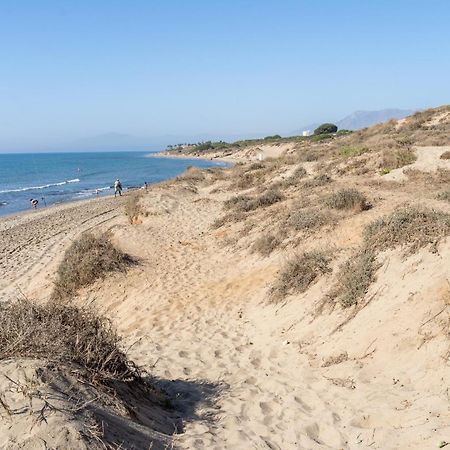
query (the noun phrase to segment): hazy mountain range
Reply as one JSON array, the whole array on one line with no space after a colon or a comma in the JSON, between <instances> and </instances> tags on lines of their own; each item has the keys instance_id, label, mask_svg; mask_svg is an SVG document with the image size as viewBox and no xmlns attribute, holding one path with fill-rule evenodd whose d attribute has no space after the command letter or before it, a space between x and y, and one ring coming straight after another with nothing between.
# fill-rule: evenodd
<instances>
[{"instance_id":1,"label":"hazy mountain range","mask_svg":"<svg viewBox=\"0 0 450 450\"><path fill-rule=\"evenodd\" d=\"M414 113L414 110L392 109L382 109L384 110L370 111L356 111L340 120L325 120L320 123L316 123L310 124L292 134L300 134L304 130L314 131L321 123L330 122L336 124L340 130L341 129L355 130L368 127L380 123L393 119L400 119L408 116Z\"/></svg>"},{"instance_id":2,"label":"hazy mountain range","mask_svg":"<svg viewBox=\"0 0 450 450\"><path fill-rule=\"evenodd\" d=\"M193 143L211 140L224 140L228 142L233 142L240 139L261 138L274 132L263 133L250 133L243 135L217 135L213 134L181 135L139 136L114 132L91 136L64 143L62 142L46 146L44 151L117 151L138 150L151 152L166 148L170 144L175 145L181 143ZM412 114L414 110L392 109L384 109L376 111L357 111L339 120L332 120L325 118L320 122L307 125L291 132L278 132L283 136L301 135L303 130L314 131L321 123L328 122L335 123L339 129L345 129L354 130L363 128L395 118L399 119ZM37 150L34 148L16 149L17 151ZM10 151L7 146L4 151Z\"/></svg>"},{"instance_id":3,"label":"hazy mountain range","mask_svg":"<svg viewBox=\"0 0 450 450\"><path fill-rule=\"evenodd\" d=\"M147 151L158 150L165 147L170 144L186 143L192 143L210 140L215 140L222 139L229 142L232 142L239 139L263 137L265 135L253 136L229 135L221 137L209 134L202 134L190 136L181 136L171 135L140 137L126 134L114 133L108 133L100 135L78 140L70 146L77 149L116 150L126 150L130 149ZM393 109L385 109L376 111L357 111L339 120L331 122L336 124L339 129L345 129L354 130L363 128L395 118L399 119L415 113L413 110ZM291 133L282 133L282 135L296 135L301 134L303 130L309 130L313 131L320 123L313 123ZM321 123L328 121L324 119Z\"/></svg>"}]
</instances>

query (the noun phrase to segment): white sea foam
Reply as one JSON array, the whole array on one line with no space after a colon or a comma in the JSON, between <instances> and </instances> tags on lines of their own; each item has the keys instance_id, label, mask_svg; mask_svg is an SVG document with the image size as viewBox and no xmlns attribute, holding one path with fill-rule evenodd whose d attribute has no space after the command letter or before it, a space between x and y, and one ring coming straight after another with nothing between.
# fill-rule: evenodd
<instances>
[{"instance_id":1,"label":"white sea foam","mask_svg":"<svg viewBox=\"0 0 450 450\"><path fill-rule=\"evenodd\" d=\"M51 183L44 185L39 186L35 186L20 188L8 190L1 190L0 193L6 193L21 192L33 190L37 190L44 189L57 186L60 186L72 183L76 183L80 182L80 179L76 178L77 179L68 180L56 183Z\"/></svg>"}]
</instances>

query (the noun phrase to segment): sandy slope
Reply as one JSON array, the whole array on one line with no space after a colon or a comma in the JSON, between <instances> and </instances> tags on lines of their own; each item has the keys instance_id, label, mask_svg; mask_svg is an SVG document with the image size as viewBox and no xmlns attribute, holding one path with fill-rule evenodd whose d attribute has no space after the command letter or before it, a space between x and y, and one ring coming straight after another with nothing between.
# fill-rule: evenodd
<instances>
[{"instance_id":1,"label":"sandy slope","mask_svg":"<svg viewBox=\"0 0 450 450\"><path fill-rule=\"evenodd\" d=\"M281 251L265 259L249 253L248 247L257 230L234 245L224 245L236 232L229 228L212 230L210 225L221 213L225 193L211 193L211 187L200 189L197 194L188 184L179 183L173 187L155 188L145 195L142 204L149 214L137 225L129 225L112 200L62 210L57 213L1 222L2 235L9 236L2 244L2 255L8 255L2 269L4 275L0 293L4 299L13 294L12 282L29 295L44 297L49 292L53 272L61 251L79 232L92 227L112 230L116 244L140 260L140 264L127 273L111 276L81 294L79 302L93 301L100 310L113 317L130 350L131 357L157 377L157 384L171 393L176 411L184 423L184 432L174 436L174 446L186 449L418 449L434 449L443 441L450 441L448 338L450 291L450 241L442 242L434 254L427 248L405 259L398 250L381 255L377 282L371 286L365 307L349 321L349 311L337 309L316 315L317 302L325 296L333 276L324 277L305 294L292 297L279 305L267 304L267 289L285 257ZM317 238L330 248L353 247L358 241L364 224L412 197L407 190L393 193L388 186L376 192L381 199L374 209L343 221L335 232ZM335 264L335 269L346 253L343 249ZM67 448L78 448L74 437ZM15 236L23 236L18 245Z\"/></svg>"}]
</instances>

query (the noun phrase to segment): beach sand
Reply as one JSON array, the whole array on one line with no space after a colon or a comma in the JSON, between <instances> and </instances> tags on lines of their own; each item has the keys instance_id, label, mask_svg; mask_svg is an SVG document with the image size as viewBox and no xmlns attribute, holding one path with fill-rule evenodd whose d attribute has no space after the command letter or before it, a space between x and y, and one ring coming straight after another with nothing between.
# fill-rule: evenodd
<instances>
[{"instance_id":1,"label":"beach sand","mask_svg":"<svg viewBox=\"0 0 450 450\"><path fill-rule=\"evenodd\" d=\"M113 319L133 360L156 377L156 383L170 394L184 424L184 433L174 434L173 448L192 449L435 449L442 441L450 441L448 335L450 292L450 240L441 241L435 253L426 248L406 258L398 250L382 253L377 280L369 289L367 305L353 317L339 308L318 315L317 302L327 294L333 275L324 276L306 292L279 303L268 302L268 290L287 254L278 250L266 259L249 251L250 245L262 232L257 223L267 219L264 210L255 219L256 224L243 232L237 224L215 230L210 225L223 214L223 202L231 194L212 185L194 188L188 181L153 186L140 200L145 213L137 225L130 225L123 213L123 199L110 198L60 206L1 220L0 264L1 274L0 297L3 301L21 295L43 301L49 296L58 264L66 247L84 231L110 231L117 246L140 261L130 272L114 274L82 291L76 303L90 303ZM307 244L339 249L339 257L333 264L334 271L359 241L364 224L414 198L414 190L391 191L388 184L377 188L378 207L347 219ZM54 431L62 422L50 420L30 429L29 422L17 417L14 429L16 441L42 436L60 448L82 448L74 436L61 436ZM2 362L0 373L18 373L19 369ZM12 435L10 425L0 425L0 435Z\"/></svg>"}]
</instances>

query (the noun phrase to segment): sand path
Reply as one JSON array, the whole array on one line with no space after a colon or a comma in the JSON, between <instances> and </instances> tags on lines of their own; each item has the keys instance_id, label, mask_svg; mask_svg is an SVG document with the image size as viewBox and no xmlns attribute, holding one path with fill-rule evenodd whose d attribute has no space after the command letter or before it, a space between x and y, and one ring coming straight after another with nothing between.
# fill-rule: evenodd
<instances>
[{"instance_id":1,"label":"sand path","mask_svg":"<svg viewBox=\"0 0 450 450\"><path fill-rule=\"evenodd\" d=\"M28 227L29 235L41 243L40 254L29 258L25 245L12 253L17 260L29 263L26 273L14 279L22 285L33 272L46 293L51 283L52 272L62 250L76 234L93 226L112 230L118 246L140 259L140 264L125 274L116 274L102 281L81 295L79 302L93 302L115 321L132 358L156 377L156 382L173 395L173 405L183 420L184 432L175 436L174 446L184 449L353 449L436 448L440 438L450 432L446 413L448 404L441 382L447 376L446 368L435 364L437 356L423 347L428 371L421 375L418 367L407 362L417 353L417 338L396 335L399 325L397 310L404 309L408 322L400 326L403 331L412 328L415 319L424 322L430 317L422 318L423 302L412 303L408 296L410 282L399 285L395 280L416 277L414 269L423 257L434 274L445 271L440 258L447 257L449 249L443 256L427 253L408 263L396 263L390 287L380 286L396 295L386 297L386 302L365 310L342 335L330 336L329 330L337 325L336 318L326 315L313 321L307 312L307 301L293 302L284 307L264 305L267 288L281 260L266 259L222 245L227 232L211 229L210 225L222 212L222 198L203 189L198 194L179 185L169 189L153 189L141 201L148 214L139 225L129 225L117 203L106 202L85 216L72 205L52 219L38 216L4 227L12 234L14 227ZM335 355L343 344L345 349L357 356L342 364L323 367L323 356ZM319 298L327 287L325 278L310 290L310 299ZM370 358L374 339L380 349L386 347L379 360ZM44 272L50 274L42 276L41 254L48 255ZM71 229L65 229L64 217L70 217ZM37 282L26 290L40 292ZM48 227L44 233L38 225L40 219Z\"/></svg>"}]
</instances>

